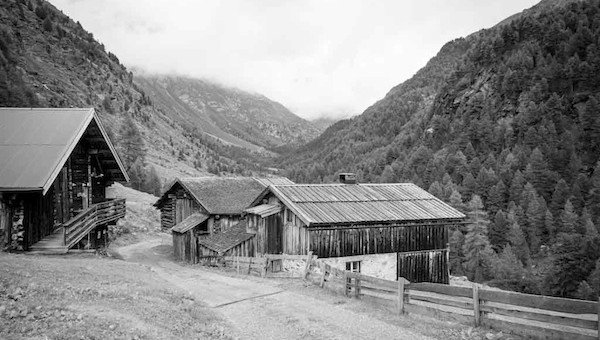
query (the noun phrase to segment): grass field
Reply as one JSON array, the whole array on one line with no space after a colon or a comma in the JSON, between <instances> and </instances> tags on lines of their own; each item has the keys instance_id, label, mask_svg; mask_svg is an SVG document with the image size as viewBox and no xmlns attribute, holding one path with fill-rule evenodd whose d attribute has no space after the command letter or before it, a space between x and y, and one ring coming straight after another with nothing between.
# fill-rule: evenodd
<instances>
[{"instance_id":1,"label":"grass field","mask_svg":"<svg viewBox=\"0 0 600 340\"><path fill-rule=\"evenodd\" d=\"M122 261L81 254L56 257L0 253L0 339L227 339L227 324L211 310L182 291L178 290L159 278L147 267Z\"/></svg>"}]
</instances>

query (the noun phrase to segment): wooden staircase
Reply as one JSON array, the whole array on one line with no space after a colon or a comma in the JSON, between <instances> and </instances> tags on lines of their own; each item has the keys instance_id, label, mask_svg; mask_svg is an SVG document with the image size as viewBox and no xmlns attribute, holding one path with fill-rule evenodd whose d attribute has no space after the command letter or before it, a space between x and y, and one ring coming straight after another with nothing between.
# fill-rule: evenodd
<instances>
[{"instance_id":1,"label":"wooden staircase","mask_svg":"<svg viewBox=\"0 0 600 340\"><path fill-rule=\"evenodd\" d=\"M70 220L64 223L53 233L44 238L30 247L30 254L65 254L71 248L98 226L113 224L117 222L120 218L124 217L126 212L125 199L113 199L103 202L97 203L82 211Z\"/></svg>"}]
</instances>

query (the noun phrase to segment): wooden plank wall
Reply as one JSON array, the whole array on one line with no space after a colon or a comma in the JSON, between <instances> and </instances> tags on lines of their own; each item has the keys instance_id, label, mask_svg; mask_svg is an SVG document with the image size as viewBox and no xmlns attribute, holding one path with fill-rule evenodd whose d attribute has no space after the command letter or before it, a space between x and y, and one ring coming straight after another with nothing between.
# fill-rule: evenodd
<instances>
[{"instance_id":1,"label":"wooden plank wall","mask_svg":"<svg viewBox=\"0 0 600 340\"><path fill-rule=\"evenodd\" d=\"M161 228L166 229L172 228L175 224L175 196L169 193L168 196L161 208Z\"/></svg>"},{"instance_id":2,"label":"wooden plank wall","mask_svg":"<svg viewBox=\"0 0 600 340\"><path fill-rule=\"evenodd\" d=\"M9 206L4 202L0 198L0 250L4 249L4 248L10 244L11 230L11 220L12 222L11 214L11 210Z\"/></svg>"},{"instance_id":3,"label":"wooden plank wall","mask_svg":"<svg viewBox=\"0 0 600 340\"><path fill-rule=\"evenodd\" d=\"M448 225L423 225L404 226L398 225L382 226L360 225L349 227L342 227L335 229L315 229L309 228L310 242L310 248L319 258L338 257L372 254L444 249L448 247Z\"/></svg>"},{"instance_id":4,"label":"wooden plank wall","mask_svg":"<svg viewBox=\"0 0 600 340\"><path fill-rule=\"evenodd\" d=\"M397 277L403 277L412 282L428 282L448 284L449 282L449 274L447 258L448 250L446 250L415 252L401 253L397 253Z\"/></svg>"},{"instance_id":5,"label":"wooden plank wall","mask_svg":"<svg viewBox=\"0 0 600 340\"><path fill-rule=\"evenodd\" d=\"M228 230L233 226L239 223L242 219L241 215L220 215L220 218L216 220L215 221L213 225L213 232L216 233L223 232Z\"/></svg>"},{"instance_id":6,"label":"wooden plank wall","mask_svg":"<svg viewBox=\"0 0 600 340\"><path fill-rule=\"evenodd\" d=\"M53 188L51 188L49 192L44 196L40 193L19 194L18 197L23 200L24 214L23 224L24 232L23 246L26 250L30 246L53 232L54 218L54 199Z\"/></svg>"}]
</instances>

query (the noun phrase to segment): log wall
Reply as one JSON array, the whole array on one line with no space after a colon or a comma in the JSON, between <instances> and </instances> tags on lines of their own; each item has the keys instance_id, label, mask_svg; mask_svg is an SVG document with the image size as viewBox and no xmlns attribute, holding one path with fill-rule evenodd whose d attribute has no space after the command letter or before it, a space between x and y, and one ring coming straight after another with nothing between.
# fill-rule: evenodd
<instances>
[{"instance_id":1,"label":"log wall","mask_svg":"<svg viewBox=\"0 0 600 340\"><path fill-rule=\"evenodd\" d=\"M10 234L11 229L11 225L10 221L12 220L12 216L10 207L3 201L0 195L0 251L6 247L10 244L11 232Z\"/></svg>"},{"instance_id":2,"label":"log wall","mask_svg":"<svg viewBox=\"0 0 600 340\"><path fill-rule=\"evenodd\" d=\"M416 252L400 253L397 254L397 277L403 277L411 282L428 282L449 284L448 250L444 249L445 250Z\"/></svg>"}]
</instances>

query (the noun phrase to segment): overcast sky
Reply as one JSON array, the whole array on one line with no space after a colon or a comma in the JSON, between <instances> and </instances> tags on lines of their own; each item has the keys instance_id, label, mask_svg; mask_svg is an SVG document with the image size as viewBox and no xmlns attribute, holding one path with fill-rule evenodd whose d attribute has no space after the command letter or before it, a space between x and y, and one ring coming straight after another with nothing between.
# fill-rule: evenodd
<instances>
[{"instance_id":1,"label":"overcast sky","mask_svg":"<svg viewBox=\"0 0 600 340\"><path fill-rule=\"evenodd\" d=\"M322 115L341 115L358 114L386 94L390 88L411 77L448 41L494 25L505 18L534 5L538 0L506 0L502 1L476 0L335 0L91 0L49 0L56 6L89 31L128 67L134 66L156 73L173 73L215 80L224 84L260 93L281 103L300 116L310 118Z\"/></svg>"}]
</instances>

